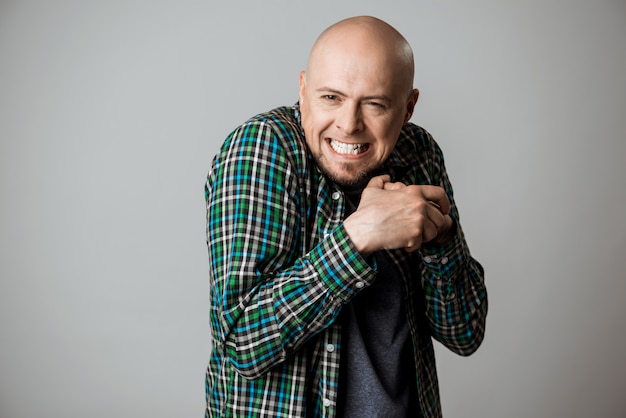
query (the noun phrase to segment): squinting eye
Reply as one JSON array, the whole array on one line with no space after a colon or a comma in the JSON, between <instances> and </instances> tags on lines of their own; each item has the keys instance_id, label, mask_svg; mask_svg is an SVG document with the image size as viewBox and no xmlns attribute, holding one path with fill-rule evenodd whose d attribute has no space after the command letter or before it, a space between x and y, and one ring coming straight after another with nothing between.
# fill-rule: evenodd
<instances>
[{"instance_id":1,"label":"squinting eye","mask_svg":"<svg viewBox=\"0 0 626 418\"><path fill-rule=\"evenodd\" d=\"M368 103L371 107L372 106L376 108L383 109L386 107L382 104L377 102L370 102Z\"/></svg>"},{"instance_id":2,"label":"squinting eye","mask_svg":"<svg viewBox=\"0 0 626 418\"><path fill-rule=\"evenodd\" d=\"M337 96L333 95L325 95L321 97L323 98L323 99L331 101L337 100Z\"/></svg>"}]
</instances>

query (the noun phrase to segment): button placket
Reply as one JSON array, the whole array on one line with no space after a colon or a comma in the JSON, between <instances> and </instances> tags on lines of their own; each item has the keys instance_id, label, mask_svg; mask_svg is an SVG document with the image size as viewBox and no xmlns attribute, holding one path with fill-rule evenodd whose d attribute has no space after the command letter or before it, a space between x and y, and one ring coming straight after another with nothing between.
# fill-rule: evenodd
<instances>
[{"instance_id":1,"label":"button placket","mask_svg":"<svg viewBox=\"0 0 626 418\"><path fill-rule=\"evenodd\" d=\"M335 226L339 223L343 221L344 206L342 197L343 197L342 192L336 190L331 194L331 198L333 201L333 214L332 219L329 219L329 222Z\"/></svg>"}]
</instances>

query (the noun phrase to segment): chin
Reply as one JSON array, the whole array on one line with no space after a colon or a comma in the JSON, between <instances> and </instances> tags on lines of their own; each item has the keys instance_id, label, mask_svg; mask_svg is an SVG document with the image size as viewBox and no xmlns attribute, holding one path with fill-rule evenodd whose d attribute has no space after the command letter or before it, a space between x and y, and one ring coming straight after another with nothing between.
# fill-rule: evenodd
<instances>
[{"instance_id":1,"label":"chin","mask_svg":"<svg viewBox=\"0 0 626 418\"><path fill-rule=\"evenodd\" d=\"M322 166L322 170L327 177L334 182L340 185L349 186L357 184L369 178L371 174L371 171L363 170L346 169L340 170L328 170L323 167Z\"/></svg>"},{"instance_id":2,"label":"chin","mask_svg":"<svg viewBox=\"0 0 626 418\"><path fill-rule=\"evenodd\" d=\"M366 179L370 178L372 174L378 167L371 167L372 164L336 162L330 163L329 159L320 152L313 154L314 159L322 172L327 178L339 185L351 186L359 183Z\"/></svg>"}]
</instances>

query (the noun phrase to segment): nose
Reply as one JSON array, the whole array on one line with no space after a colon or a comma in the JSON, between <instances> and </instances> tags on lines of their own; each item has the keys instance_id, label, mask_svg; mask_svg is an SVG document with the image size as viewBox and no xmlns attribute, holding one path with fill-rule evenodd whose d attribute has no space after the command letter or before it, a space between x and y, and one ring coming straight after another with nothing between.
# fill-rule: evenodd
<instances>
[{"instance_id":1,"label":"nose","mask_svg":"<svg viewBox=\"0 0 626 418\"><path fill-rule=\"evenodd\" d=\"M346 135L352 135L359 132L363 129L363 122L359 104L345 103L338 109L335 121L336 127Z\"/></svg>"}]
</instances>

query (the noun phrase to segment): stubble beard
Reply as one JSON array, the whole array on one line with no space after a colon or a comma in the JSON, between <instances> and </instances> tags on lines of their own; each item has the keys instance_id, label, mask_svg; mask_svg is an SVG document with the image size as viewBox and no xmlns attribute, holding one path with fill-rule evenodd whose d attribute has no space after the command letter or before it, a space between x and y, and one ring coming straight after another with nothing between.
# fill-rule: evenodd
<instances>
[{"instance_id":1,"label":"stubble beard","mask_svg":"<svg viewBox=\"0 0 626 418\"><path fill-rule=\"evenodd\" d=\"M323 155L321 153L313 156L319 168L326 177L340 186L351 186L359 183L366 179L370 178L377 167L362 167L364 168L357 167L357 164L343 163L339 165L339 170L334 170L332 169Z\"/></svg>"}]
</instances>

